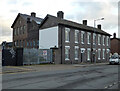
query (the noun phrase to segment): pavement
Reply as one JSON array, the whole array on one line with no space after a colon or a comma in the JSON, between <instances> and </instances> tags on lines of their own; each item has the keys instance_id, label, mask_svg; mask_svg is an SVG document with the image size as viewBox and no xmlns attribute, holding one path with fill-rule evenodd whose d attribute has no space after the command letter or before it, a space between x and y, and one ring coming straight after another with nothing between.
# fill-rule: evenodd
<instances>
[{"instance_id":1,"label":"pavement","mask_svg":"<svg viewBox=\"0 0 120 91\"><path fill-rule=\"evenodd\" d=\"M91 66L100 65L109 64L107 63L82 63L80 64L49 64L35 65L21 66L3 66L1 70L0 69L0 74L7 74L22 73L30 72L41 71L39 72L44 71L42 72L47 71L51 71L62 70L73 69L77 67L84 67Z\"/></svg>"}]
</instances>

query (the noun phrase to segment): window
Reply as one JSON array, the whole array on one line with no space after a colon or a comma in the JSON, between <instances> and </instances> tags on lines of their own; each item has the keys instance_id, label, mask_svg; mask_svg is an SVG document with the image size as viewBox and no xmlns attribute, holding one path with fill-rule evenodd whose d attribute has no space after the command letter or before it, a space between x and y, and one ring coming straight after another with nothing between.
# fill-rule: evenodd
<instances>
[{"instance_id":1,"label":"window","mask_svg":"<svg viewBox=\"0 0 120 91\"><path fill-rule=\"evenodd\" d=\"M23 27L24 31L26 28L25 24Z\"/></svg>"},{"instance_id":2,"label":"window","mask_svg":"<svg viewBox=\"0 0 120 91\"><path fill-rule=\"evenodd\" d=\"M65 46L65 60L69 60L70 56L70 46Z\"/></svg>"},{"instance_id":3,"label":"window","mask_svg":"<svg viewBox=\"0 0 120 91\"><path fill-rule=\"evenodd\" d=\"M25 47L25 40L23 40L23 47Z\"/></svg>"},{"instance_id":4,"label":"window","mask_svg":"<svg viewBox=\"0 0 120 91\"><path fill-rule=\"evenodd\" d=\"M37 42L37 46L39 46L39 39Z\"/></svg>"},{"instance_id":5,"label":"window","mask_svg":"<svg viewBox=\"0 0 120 91\"><path fill-rule=\"evenodd\" d=\"M103 34L103 45L105 45L105 36Z\"/></svg>"},{"instance_id":6,"label":"window","mask_svg":"<svg viewBox=\"0 0 120 91\"><path fill-rule=\"evenodd\" d=\"M91 42L91 33L87 33L88 40L88 44L92 43Z\"/></svg>"},{"instance_id":7,"label":"window","mask_svg":"<svg viewBox=\"0 0 120 91\"><path fill-rule=\"evenodd\" d=\"M75 30L75 43L78 43L79 39L79 31L77 30Z\"/></svg>"},{"instance_id":8,"label":"window","mask_svg":"<svg viewBox=\"0 0 120 91\"><path fill-rule=\"evenodd\" d=\"M32 41L30 41L30 45L32 48Z\"/></svg>"},{"instance_id":9,"label":"window","mask_svg":"<svg viewBox=\"0 0 120 91\"><path fill-rule=\"evenodd\" d=\"M100 61L101 55L101 49L98 49L98 58Z\"/></svg>"},{"instance_id":10,"label":"window","mask_svg":"<svg viewBox=\"0 0 120 91\"><path fill-rule=\"evenodd\" d=\"M21 41L20 39L19 45L21 48Z\"/></svg>"},{"instance_id":11,"label":"window","mask_svg":"<svg viewBox=\"0 0 120 91\"><path fill-rule=\"evenodd\" d=\"M87 59L89 62L91 55L91 49L89 47L87 50Z\"/></svg>"},{"instance_id":12,"label":"window","mask_svg":"<svg viewBox=\"0 0 120 91\"><path fill-rule=\"evenodd\" d=\"M78 50L79 52L79 47L77 46L75 46L75 60L78 60L79 55Z\"/></svg>"},{"instance_id":13,"label":"window","mask_svg":"<svg viewBox=\"0 0 120 91\"><path fill-rule=\"evenodd\" d=\"M33 41L33 45L35 48L35 41Z\"/></svg>"},{"instance_id":14,"label":"window","mask_svg":"<svg viewBox=\"0 0 120 91\"><path fill-rule=\"evenodd\" d=\"M103 49L103 59L105 59L105 49Z\"/></svg>"},{"instance_id":15,"label":"window","mask_svg":"<svg viewBox=\"0 0 120 91\"><path fill-rule=\"evenodd\" d=\"M18 29L17 28L18 32L17 34L19 35L19 28Z\"/></svg>"},{"instance_id":16,"label":"window","mask_svg":"<svg viewBox=\"0 0 120 91\"><path fill-rule=\"evenodd\" d=\"M95 46L96 42L96 34L94 32L93 37L93 43Z\"/></svg>"},{"instance_id":17,"label":"window","mask_svg":"<svg viewBox=\"0 0 120 91\"><path fill-rule=\"evenodd\" d=\"M81 31L81 43L84 44L84 40L85 32L83 31Z\"/></svg>"},{"instance_id":18,"label":"window","mask_svg":"<svg viewBox=\"0 0 120 91\"><path fill-rule=\"evenodd\" d=\"M27 42L27 46L29 46L29 42Z\"/></svg>"},{"instance_id":19,"label":"window","mask_svg":"<svg viewBox=\"0 0 120 91\"><path fill-rule=\"evenodd\" d=\"M70 29L69 28L65 28L65 42L69 42L70 41L69 36L70 38L69 34L70 36Z\"/></svg>"},{"instance_id":20,"label":"window","mask_svg":"<svg viewBox=\"0 0 120 91\"><path fill-rule=\"evenodd\" d=\"M107 46L109 46L109 37L107 35Z\"/></svg>"},{"instance_id":21,"label":"window","mask_svg":"<svg viewBox=\"0 0 120 91\"><path fill-rule=\"evenodd\" d=\"M18 39L17 41L17 47L18 45Z\"/></svg>"},{"instance_id":22,"label":"window","mask_svg":"<svg viewBox=\"0 0 120 91\"><path fill-rule=\"evenodd\" d=\"M101 43L101 35L98 35L98 45L102 44Z\"/></svg>"}]
</instances>

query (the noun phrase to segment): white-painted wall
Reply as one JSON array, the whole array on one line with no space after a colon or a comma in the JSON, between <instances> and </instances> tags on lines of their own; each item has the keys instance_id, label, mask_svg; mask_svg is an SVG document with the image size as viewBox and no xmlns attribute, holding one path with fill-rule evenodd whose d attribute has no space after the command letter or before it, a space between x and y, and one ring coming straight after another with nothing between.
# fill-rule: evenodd
<instances>
[{"instance_id":1,"label":"white-painted wall","mask_svg":"<svg viewBox=\"0 0 120 91\"><path fill-rule=\"evenodd\" d=\"M58 47L58 26L54 27L48 28L40 30L39 31L39 49L50 49L50 48L55 46Z\"/></svg>"}]
</instances>

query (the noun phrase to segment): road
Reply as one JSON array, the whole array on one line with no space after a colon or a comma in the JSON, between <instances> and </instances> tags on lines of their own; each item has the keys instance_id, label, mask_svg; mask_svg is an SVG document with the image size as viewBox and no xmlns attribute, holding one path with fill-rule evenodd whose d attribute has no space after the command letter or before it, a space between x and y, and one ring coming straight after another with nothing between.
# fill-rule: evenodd
<instances>
[{"instance_id":1,"label":"road","mask_svg":"<svg viewBox=\"0 0 120 91\"><path fill-rule=\"evenodd\" d=\"M83 67L76 66L76 68L72 69L57 70L51 71L43 71L31 72L23 73L25 72L13 74L3 74L3 78L2 76L3 82L3 89L118 89L118 84L120 83L118 77L118 65L110 65L104 64L102 65L95 65ZM71 66L73 66L72 64Z\"/></svg>"}]
</instances>

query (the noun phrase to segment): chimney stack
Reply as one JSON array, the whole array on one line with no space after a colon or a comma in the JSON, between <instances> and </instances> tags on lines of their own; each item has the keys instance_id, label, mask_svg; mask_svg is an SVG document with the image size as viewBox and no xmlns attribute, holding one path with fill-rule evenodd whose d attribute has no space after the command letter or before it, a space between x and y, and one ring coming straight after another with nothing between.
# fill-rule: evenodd
<instances>
[{"instance_id":1,"label":"chimney stack","mask_svg":"<svg viewBox=\"0 0 120 91\"><path fill-rule=\"evenodd\" d=\"M116 38L116 33L114 33L113 36L113 38Z\"/></svg>"},{"instance_id":2,"label":"chimney stack","mask_svg":"<svg viewBox=\"0 0 120 91\"><path fill-rule=\"evenodd\" d=\"M30 23L30 18L27 18L27 23Z\"/></svg>"},{"instance_id":3,"label":"chimney stack","mask_svg":"<svg viewBox=\"0 0 120 91\"><path fill-rule=\"evenodd\" d=\"M61 18L62 20L64 17L64 12L62 11L58 11L57 13L57 17Z\"/></svg>"},{"instance_id":4,"label":"chimney stack","mask_svg":"<svg viewBox=\"0 0 120 91\"><path fill-rule=\"evenodd\" d=\"M101 29L101 25L100 24L96 26L98 27L96 28Z\"/></svg>"},{"instance_id":5,"label":"chimney stack","mask_svg":"<svg viewBox=\"0 0 120 91\"><path fill-rule=\"evenodd\" d=\"M86 25L87 25L87 20L83 20L83 24Z\"/></svg>"},{"instance_id":6,"label":"chimney stack","mask_svg":"<svg viewBox=\"0 0 120 91\"><path fill-rule=\"evenodd\" d=\"M35 12L31 12L31 16L34 17L36 17L36 13Z\"/></svg>"}]
</instances>

